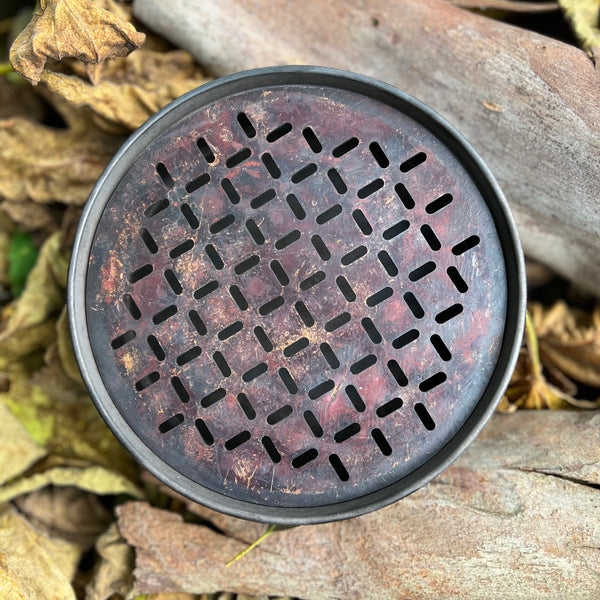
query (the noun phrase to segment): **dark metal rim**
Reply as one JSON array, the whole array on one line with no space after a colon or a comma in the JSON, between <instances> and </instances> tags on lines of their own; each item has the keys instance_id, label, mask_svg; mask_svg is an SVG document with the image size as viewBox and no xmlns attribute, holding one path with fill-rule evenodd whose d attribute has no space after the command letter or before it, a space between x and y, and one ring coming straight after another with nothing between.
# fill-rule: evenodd
<instances>
[{"instance_id":1,"label":"dark metal rim","mask_svg":"<svg viewBox=\"0 0 600 600\"><path fill-rule=\"evenodd\" d=\"M174 490L213 509L236 517L271 523L293 525L320 523L354 517L386 506L413 492L432 479L453 462L474 439L493 413L507 386L517 359L525 318L525 268L518 233L502 191L483 161L461 135L438 114L421 102L389 85L367 77L343 71L320 67L292 66L255 69L216 80L186 94L162 109L131 135L106 168L91 193L83 213L75 241L70 265L67 300L72 339L81 372L97 409L115 435L141 465ZM87 328L85 292L88 261L97 225L107 202L123 175L151 140L167 131L189 112L225 95L273 85L314 85L345 89L379 100L414 118L445 143L463 165L481 192L494 219L505 259L508 291L507 317L503 342L496 368L481 399L459 432L436 454L407 476L376 492L339 503L320 506L291 508L261 505L231 498L206 488L184 476L152 452L129 426L111 400L95 363Z\"/></svg>"}]
</instances>

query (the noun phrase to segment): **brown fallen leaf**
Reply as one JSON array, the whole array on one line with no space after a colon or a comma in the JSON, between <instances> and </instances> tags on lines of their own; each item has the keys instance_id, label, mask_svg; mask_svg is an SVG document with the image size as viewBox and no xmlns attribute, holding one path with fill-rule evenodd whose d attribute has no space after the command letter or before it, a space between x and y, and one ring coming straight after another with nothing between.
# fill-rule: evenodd
<instances>
[{"instance_id":1,"label":"brown fallen leaf","mask_svg":"<svg viewBox=\"0 0 600 600\"><path fill-rule=\"evenodd\" d=\"M206 82L206 78L190 54L182 50L175 50L168 52L160 52L149 50L140 50L123 59L112 60L102 66L100 81L97 85L92 85L76 75L46 71L41 76L41 81L52 91L60 95L70 103L88 107L105 119L131 130L138 127L157 111L176 98Z\"/></svg>"},{"instance_id":2,"label":"brown fallen leaf","mask_svg":"<svg viewBox=\"0 0 600 600\"><path fill-rule=\"evenodd\" d=\"M12 117L19 116L31 118L39 121L43 118L44 112L43 102L32 88L24 82L17 84L11 82L5 77L0 77L0 120Z\"/></svg>"},{"instance_id":3,"label":"brown fallen leaf","mask_svg":"<svg viewBox=\"0 0 600 600\"><path fill-rule=\"evenodd\" d=\"M10 218L15 224L19 225L21 230L26 231L34 231L42 229L49 229L56 228L56 220L51 209L48 206L35 203L27 200L21 201L10 201L4 200L1 205L1 208Z\"/></svg>"},{"instance_id":4,"label":"brown fallen leaf","mask_svg":"<svg viewBox=\"0 0 600 600\"><path fill-rule=\"evenodd\" d=\"M143 43L146 35L137 31L133 25L122 19L116 14L98 6L90 0L41 0L40 7L34 14L29 24L13 43L10 52L10 60L13 68L34 85L38 83L48 59L59 61L66 57L73 57L85 63L98 63L112 57L125 56Z\"/></svg>"}]
</instances>

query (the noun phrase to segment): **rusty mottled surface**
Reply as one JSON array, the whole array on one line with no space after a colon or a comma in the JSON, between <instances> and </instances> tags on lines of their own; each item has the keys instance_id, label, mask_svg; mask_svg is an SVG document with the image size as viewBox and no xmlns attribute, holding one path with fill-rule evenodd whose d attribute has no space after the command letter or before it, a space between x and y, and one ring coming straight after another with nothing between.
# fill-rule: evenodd
<instances>
[{"instance_id":1,"label":"rusty mottled surface","mask_svg":"<svg viewBox=\"0 0 600 600\"><path fill-rule=\"evenodd\" d=\"M143 152L117 186L101 218L93 244L86 289L88 323L95 359L117 408L148 447L185 476L227 496L274 506L315 506L359 497L398 481L439 451L460 429L485 390L498 359L506 315L506 275L501 248L492 217L477 188L459 161L436 137L413 119L374 99L345 90L313 86L275 87L230 96L193 112Z\"/></svg>"}]
</instances>

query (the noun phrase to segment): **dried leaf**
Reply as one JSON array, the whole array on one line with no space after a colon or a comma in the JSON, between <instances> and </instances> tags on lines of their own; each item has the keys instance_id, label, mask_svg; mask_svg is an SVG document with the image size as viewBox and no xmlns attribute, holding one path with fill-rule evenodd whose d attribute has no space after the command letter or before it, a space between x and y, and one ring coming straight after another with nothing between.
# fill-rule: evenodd
<instances>
[{"instance_id":1,"label":"dried leaf","mask_svg":"<svg viewBox=\"0 0 600 600\"><path fill-rule=\"evenodd\" d=\"M27 200L17 201L5 201L0 205L2 209L11 219L16 224L26 231L34 231L42 229L51 229L55 223L51 209L47 205L37 204L35 202Z\"/></svg>"},{"instance_id":2,"label":"dried leaf","mask_svg":"<svg viewBox=\"0 0 600 600\"><path fill-rule=\"evenodd\" d=\"M56 324L57 340L56 348L61 365L66 375L73 381L81 385L84 385L79 369L72 344L66 307L64 307Z\"/></svg>"},{"instance_id":3,"label":"dried leaf","mask_svg":"<svg viewBox=\"0 0 600 600\"><path fill-rule=\"evenodd\" d=\"M10 53L10 61L16 71L35 84L39 82L47 60L52 59L58 61L66 57L73 57L85 63L98 63L109 58L125 56L144 43L145 35L137 31L133 25L121 19L115 14L97 6L91 0L41 0L41 5L29 24L12 45Z\"/></svg>"},{"instance_id":4,"label":"dried leaf","mask_svg":"<svg viewBox=\"0 0 600 600\"><path fill-rule=\"evenodd\" d=\"M575 35L583 48L597 61L600 56L600 0L557 0L560 6Z\"/></svg>"},{"instance_id":5,"label":"dried leaf","mask_svg":"<svg viewBox=\"0 0 600 600\"><path fill-rule=\"evenodd\" d=\"M117 594L124 597L131 591L133 584L134 550L125 542L115 522L96 540L96 550L100 557L100 561L96 567L92 580L86 588L86 600L107 600Z\"/></svg>"},{"instance_id":6,"label":"dried leaf","mask_svg":"<svg viewBox=\"0 0 600 600\"><path fill-rule=\"evenodd\" d=\"M78 546L62 540L53 540L35 529L9 505L4 505L0 510L0 597L9 600L27 600L41 598L49 600L76 600L75 592L70 584L80 557L80 552Z\"/></svg>"},{"instance_id":7,"label":"dried leaf","mask_svg":"<svg viewBox=\"0 0 600 600\"><path fill-rule=\"evenodd\" d=\"M176 98L207 81L190 54L180 49L165 53L147 50L141 50L123 59L116 59L103 65L98 85L90 85L78 76L47 71L43 73L41 79L50 90L61 95L70 103L87 106L103 118L132 130L138 127L157 111Z\"/></svg>"},{"instance_id":8,"label":"dried leaf","mask_svg":"<svg viewBox=\"0 0 600 600\"><path fill-rule=\"evenodd\" d=\"M31 87L21 80L22 85L12 83L5 77L0 77L0 121L11 117L20 116L37 120L41 120L44 115L44 109L43 102Z\"/></svg>"},{"instance_id":9,"label":"dried leaf","mask_svg":"<svg viewBox=\"0 0 600 600\"><path fill-rule=\"evenodd\" d=\"M0 484L3 484L24 472L32 465L47 454L45 448L37 444L30 436L22 424L10 411L7 407L0 403L0 421L3 425L0 429Z\"/></svg>"}]
</instances>

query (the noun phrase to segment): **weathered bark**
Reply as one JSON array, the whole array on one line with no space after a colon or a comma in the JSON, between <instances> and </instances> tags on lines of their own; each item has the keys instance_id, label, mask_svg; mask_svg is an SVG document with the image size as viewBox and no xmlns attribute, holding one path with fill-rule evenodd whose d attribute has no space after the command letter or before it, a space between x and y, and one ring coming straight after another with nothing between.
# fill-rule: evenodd
<instances>
[{"instance_id":1,"label":"weathered bark","mask_svg":"<svg viewBox=\"0 0 600 600\"><path fill-rule=\"evenodd\" d=\"M526 252L588 290L600 295L600 212L597 208L600 176L600 72L584 52L563 43L464 11L442 0L405 0L399 3L382 0L335 0L324 2L293 0L222 0L216 3L205 0L134 0L134 13L140 20L190 52L216 75L272 64L316 64L347 69L382 79L423 100L457 127L483 157L502 186L514 213Z\"/></svg>"},{"instance_id":2,"label":"weathered bark","mask_svg":"<svg viewBox=\"0 0 600 600\"><path fill-rule=\"evenodd\" d=\"M265 542L227 569L224 564L258 536L266 527L219 515L205 508L198 511L221 532L205 526L185 523L179 515L134 502L119 507L119 527L129 543L136 547L136 586L140 592L166 591L207 592L224 589L238 592L296 596L312 600L328 600L353 598L435 600L455 598L486 599L490 598L580 600L597 598L600 582L600 413L534 412L495 416L457 463L416 493L382 510L354 519L330 524L294 528L272 534Z\"/></svg>"}]
</instances>

